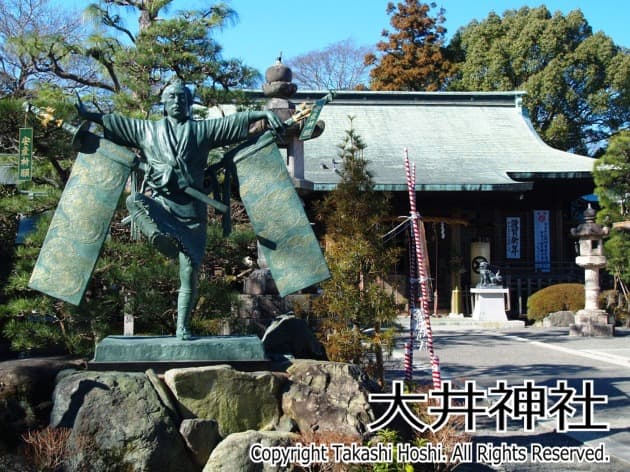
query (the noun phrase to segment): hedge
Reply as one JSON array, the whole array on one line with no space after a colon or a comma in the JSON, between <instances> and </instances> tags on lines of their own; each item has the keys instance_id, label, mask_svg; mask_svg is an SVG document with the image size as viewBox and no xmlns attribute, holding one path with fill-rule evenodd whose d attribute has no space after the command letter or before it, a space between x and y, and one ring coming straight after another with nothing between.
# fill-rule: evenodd
<instances>
[{"instance_id":1,"label":"hedge","mask_svg":"<svg viewBox=\"0 0 630 472\"><path fill-rule=\"evenodd\" d=\"M527 301L527 318L534 321L541 320L551 313L559 311L571 311L575 312L584 308L585 302L585 293L583 284L571 283L559 284L549 286L536 292L529 297Z\"/></svg>"}]
</instances>

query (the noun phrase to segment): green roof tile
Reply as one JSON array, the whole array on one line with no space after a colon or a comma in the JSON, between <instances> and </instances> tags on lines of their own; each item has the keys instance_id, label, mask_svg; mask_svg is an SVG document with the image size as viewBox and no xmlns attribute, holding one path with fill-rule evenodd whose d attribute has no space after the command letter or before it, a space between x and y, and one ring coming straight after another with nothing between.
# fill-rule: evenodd
<instances>
[{"instance_id":1,"label":"green roof tile","mask_svg":"<svg viewBox=\"0 0 630 472\"><path fill-rule=\"evenodd\" d=\"M531 181L543 179L590 179L595 159L554 149L544 144L519 106L522 92L484 93L344 92L340 92L334 101L325 106L320 116L326 123L325 132L318 138L305 143L305 178L313 182L316 190L332 189L339 178L333 168L339 159L337 147L350 125L349 116L354 116L353 127L367 145L365 156L369 161L377 188L383 190L406 190L406 182L403 160L405 147L416 166L416 190L437 191L521 191L531 188ZM323 92L302 93L311 99L319 97ZM292 99L298 102L299 96Z\"/></svg>"}]
</instances>

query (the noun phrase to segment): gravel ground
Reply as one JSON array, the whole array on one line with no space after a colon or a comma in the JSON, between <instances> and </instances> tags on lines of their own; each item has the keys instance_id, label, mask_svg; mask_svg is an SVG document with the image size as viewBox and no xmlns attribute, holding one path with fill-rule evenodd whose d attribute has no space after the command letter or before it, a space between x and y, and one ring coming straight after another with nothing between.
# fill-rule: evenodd
<instances>
[{"instance_id":1,"label":"gravel ground","mask_svg":"<svg viewBox=\"0 0 630 472\"><path fill-rule=\"evenodd\" d=\"M28 464L23 456L11 453L0 452L0 472L34 472L37 470Z\"/></svg>"}]
</instances>

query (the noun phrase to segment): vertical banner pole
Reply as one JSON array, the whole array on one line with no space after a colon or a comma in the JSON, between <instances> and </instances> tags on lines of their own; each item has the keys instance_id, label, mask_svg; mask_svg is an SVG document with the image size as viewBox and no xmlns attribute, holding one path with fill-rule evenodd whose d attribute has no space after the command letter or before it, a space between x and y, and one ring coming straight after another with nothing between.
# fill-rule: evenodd
<instances>
[{"instance_id":1,"label":"vertical banner pole","mask_svg":"<svg viewBox=\"0 0 630 472\"><path fill-rule=\"evenodd\" d=\"M417 212L416 206L415 189L415 165L412 171L408 156L408 151L405 147L404 154L405 168L407 177L407 181L410 209L410 215L416 259L416 263L421 297L421 308L427 336L427 346L430 358L432 370L432 377L434 389L439 389L441 386L441 381L438 357L435 355L429 310L429 291L428 287L427 262L425 257L426 249L426 238L423 225L421 226L420 216Z\"/></svg>"}]
</instances>

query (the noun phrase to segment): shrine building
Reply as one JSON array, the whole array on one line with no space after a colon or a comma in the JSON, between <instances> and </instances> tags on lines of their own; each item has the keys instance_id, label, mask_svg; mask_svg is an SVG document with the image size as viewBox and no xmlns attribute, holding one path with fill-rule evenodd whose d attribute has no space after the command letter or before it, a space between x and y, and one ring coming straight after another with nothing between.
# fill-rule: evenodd
<instances>
[{"instance_id":1,"label":"shrine building","mask_svg":"<svg viewBox=\"0 0 630 472\"><path fill-rule=\"evenodd\" d=\"M325 123L323 135L287 150L287 164L303 199L308 204L336 187L340 162L338 147L351 125L367 146L364 153L378 191L391 193L393 207L392 226L410 214L404 160L405 148L416 169L416 194L417 208L425 224L433 290L437 295L436 312L449 313L452 289L458 288L465 293L478 282L478 262L485 260L500 271L506 287L510 289L511 316L525 313L527 297L536 290L558 282L583 281L583 275L575 263L575 242L570 235L570 228L580 223L586 203L583 197L593 191L592 172L595 159L554 149L544 143L534 130L522 103L523 92L401 92L341 91L322 110L320 117ZM290 99L295 103L312 102L325 95L326 91L296 92ZM404 286L405 261L401 260L398 276ZM464 312L471 312L464 296Z\"/></svg>"}]
</instances>

